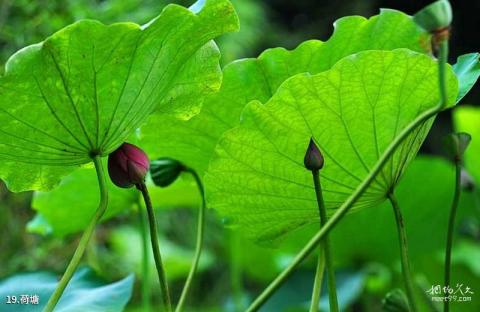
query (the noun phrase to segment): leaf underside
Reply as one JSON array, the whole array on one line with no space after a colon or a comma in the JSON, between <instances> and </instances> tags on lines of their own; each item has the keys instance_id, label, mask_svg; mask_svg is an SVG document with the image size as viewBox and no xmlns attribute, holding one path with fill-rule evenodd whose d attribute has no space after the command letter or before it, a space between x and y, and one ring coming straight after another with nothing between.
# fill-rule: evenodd
<instances>
[{"instance_id":1,"label":"leaf underside","mask_svg":"<svg viewBox=\"0 0 480 312\"><path fill-rule=\"evenodd\" d=\"M187 119L198 112L204 96L220 88L221 74L218 63L219 53L216 46L211 40L223 33L237 29L238 20L230 3L226 0L208 0L197 14L185 8L175 5L168 5L158 17L145 26L129 23L116 23L108 26L94 20L84 20L73 24L59 31L41 43L24 48L11 57L6 66L5 74L0 80L0 156L1 160L0 175L12 191L32 189L49 189L58 182L60 178L80 165L90 162L93 154L107 155L121 144L155 110Z\"/></svg>"},{"instance_id":2,"label":"leaf underside","mask_svg":"<svg viewBox=\"0 0 480 312\"><path fill-rule=\"evenodd\" d=\"M273 240L305 224L318 221L318 213L311 173L304 168L303 159L310 137L314 138L325 158L325 166L321 171L321 181L327 210L330 215L346 200L368 174L379 158L397 135L422 112L437 105L439 101L438 91L437 64L431 57L404 49L390 51L365 51L342 59L331 69L316 75L301 74L288 79L265 105L257 101L251 102L244 110L240 126L226 132L220 140L206 176L207 197L209 205L227 216L228 222L239 224L248 235L260 241ZM384 200L386 192L397 183L405 168L416 154L434 120L430 120L410 134L364 194L353 206L353 210L363 207L376 206ZM454 103L458 92L457 81L453 71L448 68L448 92L450 105Z\"/></svg>"},{"instance_id":3,"label":"leaf underside","mask_svg":"<svg viewBox=\"0 0 480 312\"><path fill-rule=\"evenodd\" d=\"M201 173L204 173L213 154L215 146L223 132L237 125L240 120L240 114L247 103L253 100L265 102L272 96L283 81L296 74L306 72L314 74L329 69L341 58L364 50L390 50L398 48L405 48L424 53L430 51L429 36L415 25L410 16L396 10L382 10L380 14L369 19L358 16L345 17L336 21L333 35L325 43L318 40L306 41L291 52L282 48L270 49L261 54L258 59L246 59L233 62L223 69L223 82L220 91L207 97L200 113L186 122L164 114L153 115L141 130L141 144L152 158L171 157L179 160Z\"/></svg>"}]
</instances>

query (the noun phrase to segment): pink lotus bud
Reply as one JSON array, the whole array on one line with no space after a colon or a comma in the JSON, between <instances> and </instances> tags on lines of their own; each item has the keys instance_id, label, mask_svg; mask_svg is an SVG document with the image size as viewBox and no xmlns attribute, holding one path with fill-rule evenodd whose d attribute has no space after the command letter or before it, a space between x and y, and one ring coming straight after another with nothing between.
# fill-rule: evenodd
<instances>
[{"instance_id":1,"label":"pink lotus bud","mask_svg":"<svg viewBox=\"0 0 480 312\"><path fill-rule=\"evenodd\" d=\"M116 150L109 155L108 162L108 170L110 178L115 185L122 188L129 188L143 182L149 169L149 161L147 156L141 149L134 145L128 143L124 143Z\"/></svg>"}]
</instances>

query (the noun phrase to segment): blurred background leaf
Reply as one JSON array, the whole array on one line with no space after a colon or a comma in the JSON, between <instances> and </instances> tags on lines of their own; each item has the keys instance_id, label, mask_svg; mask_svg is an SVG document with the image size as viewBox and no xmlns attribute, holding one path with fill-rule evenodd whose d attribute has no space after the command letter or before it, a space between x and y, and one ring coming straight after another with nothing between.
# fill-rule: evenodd
<instances>
[{"instance_id":1,"label":"blurred background leaf","mask_svg":"<svg viewBox=\"0 0 480 312\"><path fill-rule=\"evenodd\" d=\"M67 287L55 310L61 312L87 311L94 312L119 312L123 310L131 296L134 279L133 274L119 281L109 284L98 278L92 270L84 267L77 270L73 276L71 281ZM0 304L0 310L6 312L38 311L42 311L46 304L48 299L53 292L57 283L57 278L55 274L47 272L38 272L36 273L29 273L19 274L12 276L0 281L0 297L2 297ZM6 301L7 296L16 296L14 304L7 304ZM37 305L31 302L31 296L38 296L38 300ZM28 299L22 303L21 299L22 295L27 295Z\"/></svg>"},{"instance_id":2,"label":"blurred background leaf","mask_svg":"<svg viewBox=\"0 0 480 312\"><path fill-rule=\"evenodd\" d=\"M455 108L454 115L454 120L455 130L458 132L468 132L472 137L471 142L465 153L465 165L467 169L474 177L477 183L480 183L480 164L479 160L480 150L480 107L466 106Z\"/></svg>"},{"instance_id":3,"label":"blurred background leaf","mask_svg":"<svg viewBox=\"0 0 480 312\"><path fill-rule=\"evenodd\" d=\"M123 226L115 229L111 232L108 239L108 243L115 255L121 259L121 261L115 261L110 263L106 261L107 264L117 266L120 270L126 274L129 272L134 272L139 275L141 274L142 251L141 234L140 229L130 226ZM194 252L168 240L165 236L159 238L162 255L162 259L168 274L167 277L170 280L175 280L187 276L193 258ZM210 268L213 264L213 258L211 253L207 250L203 250L201 260L199 264L198 273ZM152 252L149 248L149 271L153 274L156 270ZM156 286L159 282L155 279L152 279Z\"/></svg>"},{"instance_id":4,"label":"blurred background leaf","mask_svg":"<svg viewBox=\"0 0 480 312\"><path fill-rule=\"evenodd\" d=\"M81 168L64 178L58 187L49 192L35 192L33 197L32 208L38 212L36 217L28 226L28 230L34 233L51 233L60 237L65 235L83 230L89 222L94 213L97 208L100 196L98 189L97 177L94 169L90 168ZM106 220L121 213L129 212L136 203L138 194L135 189L121 189L113 185L114 184L107 178L107 183L109 191L109 201L107 210L102 220Z\"/></svg>"}]
</instances>

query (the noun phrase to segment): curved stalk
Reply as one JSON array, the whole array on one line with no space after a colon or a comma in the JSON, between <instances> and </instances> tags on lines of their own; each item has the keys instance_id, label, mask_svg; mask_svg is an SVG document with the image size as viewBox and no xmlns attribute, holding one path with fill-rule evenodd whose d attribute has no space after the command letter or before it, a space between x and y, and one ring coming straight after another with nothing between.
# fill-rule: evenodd
<instances>
[{"instance_id":1,"label":"curved stalk","mask_svg":"<svg viewBox=\"0 0 480 312\"><path fill-rule=\"evenodd\" d=\"M323 279L323 275L325 270L325 258L322 246L321 248L320 246L319 251L320 252L318 257L315 277L314 284L312 292L312 296L310 308L309 312L317 312L320 300Z\"/></svg>"},{"instance_id":2,"label":"curved stalk","mask_svg":"<svg viewBox=\"0 0 480 312\"><path fill-rule=\"evenodd\" d=\"M177 312L181 312L184 304L193 280L195 274L197 270L203 246L203 242L205 221L205 214L206 206L204 190L201 180L196 171L190 168L186 168L185 171L190 173L194 178L202 198L202 202L199 211L198 217L197 232L196 245L194 257L191 268L190 270L183 289L175 311Z\"/></svg>"},{"instance_id":3,"label":"curved stalk","mask_svg":"<svg viewBox=\"0 0 480 312\"><path fill-rule=\"evenodd\" d=\"M446 83L447 85L446 78L446 65L448 61L448 55L449 49L448 44L448 40L444 39L439 45L439 54L438 58L439 72L439 89L440 93L441 101L444 107L447 103L447 90Z\"/></svg>"},{"instance_id":4,"label":"curved stalk","mask_svg":"<svg viewBox=\"0 0 480 312\"><path fill-rule=\"evenodd\" d=\"M151 310L150 301L151 292L150 285L149 259L148 244L148 238L147 229L142 209L140 204L138 204L138 215L141 234L142 244L142 263L141 274L142 278L141 283L142 298L142 302L143 310L147 312Z\"/></svg>"},{"instance_id":5,"label":"curved stalk","mask_svg":"<svg viewBox=\"0 0 480 312\"><path fill-rule=\"evenodd\" d=\"M451 253L453 242L453 238L455 223L455 219L460 197L461 189L461 161L456 158L455 163L456 176L454 197L452 202L448 225L446 247L445 256L444 279L444 287L448 287L450 285L451 267ZM449 302L447 299L444 303L444 311L447 312L449 311Z\"/></svg>"},{"instance_id":6,"label":"curved stalk","mask_svg":"<svg viewBox=\"0 0 480 312\"><path fill-rule=\"evenodd\" d=\"M245 308L243 283L242 253L242 243L240 235L237 231L230 230L227 232L228 236L228 251L229 273L230 287L232 291L232 295L234 306L234 311L243 311Z\"/></svg>"},{"instance_id":7,"label":"curved stalk","mask_svg":"<svg viewBox=\"0 0 480 312\"><path fill-rule=\"evenodd\" d=\"M335 274L333 266L333 261L332 256L330 252L330 246L329 242L328 235L326 235L321 243L321 249L323 250L323 254L319 254L319 263L321 262L320 258L324 258L325 260L327 275L328 285L329 301L330 311L339 312L336 290ZM320 218L320 226L323 227L327 221L326 210L324 202L320 180L319 171L317 170L312 171L312 172ZM315 312L318 311L318 301L320 297L320 293L315 293L315 289L314 291L310 309L311 312ZM319 272L317 272L314 285L314 290L318 285L322 282L317 280L319 276Z\"/></svg>"},{"instance_id":8,"label":"curved stalk","mask_svg":"<svg viewBox=\"0 0 480 312\"><path fill-rule=\"evenodd\" d=\"M108 201L108 190L106 184L106 180L104 171L100 156L96 155L93 159L97 175L100 192L100 201L96 212L82 235L79 243L69 264L68 265L66 270L58 284L54 292L47 303L44 312L51 312L55 307L76 270L79 264L94 230L104 213L107 207Z\"/></svg>"},{"instance_id":9,"label":"curved stalk","mask_svg":"<svg viewBox=\"0 0 480 312\"><path fill-rule=\"evenodd\" d=\"M296 267L310 254L328 233L339 222L352 206L362 195L380 172L385 164L403 141L413 130L440 112L447 105L446 82L445 71L448 54L448 41L444 40L440 45L438 68L439 68L439 79L440 101L436 107L427 110L418 116L405 128L399 134L388 147L367 176L348 199L342 204L327 222L310 240L296 256L290 265L281 272L264 290L247 309L247 312L257 311L280 286L293 272Z\"/></svg>"},{"instance_id":10,"label":"curved stalk","mask_svg":"<svg viewBox=\"0 0 480 312\"><path fill-rule=\"evenodd\" d=\"M141 192L144 200L148 216L149 223L151 244L156 266L158 276L162 293L163 302L166 310L169 312L172 311L171 302L165 270L163 265L159 246L158 237L157 225L156 220L151 201L146 185L143 182L137 185L137 187Z\"/></svg>"},{"instance_id":11,"label":"curved stalk","mask_svg":"<svg viewBox=\"0 0 480 312\"><path fill-rule=\"evenodd\" d=\"M405 287L408 300L411 311L418 311L414 296L414 284L412 278L409 261L408 254L408 247L406 233L402 216L401 211L396 198L393 192L391 192L387 195L393 209L396 223L400 249L400 255L403 279L404 279Z\"/></svg>"}]
</instances>

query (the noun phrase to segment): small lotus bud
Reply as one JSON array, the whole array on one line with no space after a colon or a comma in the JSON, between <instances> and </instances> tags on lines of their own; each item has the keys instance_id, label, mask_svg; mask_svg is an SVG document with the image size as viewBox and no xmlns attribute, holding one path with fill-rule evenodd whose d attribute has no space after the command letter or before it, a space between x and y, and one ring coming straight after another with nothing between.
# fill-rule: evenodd
<instances>
[{"instance_id":1,"label":"small lotus bud","mask_svg":"<svg viewBox=\"0 0 480 312\"><path fill-rule=\"evenodd\" d=\"M450 4L448 0L439 0L425 7L414 15L413 18L416 24L423 28L427 31L431 33L438 32L449 27L452 21L452 9Z\"/></svg>"},{"instance_id":2,"label":"small lotus bud","mask_svg":"<svg viewBox=\"0 0 480 312\"><path fill-rule=\"evenodd\" d=\"M463 155L471 140L471 136L467 133L453 133L444 138L444 144L447 152L450 157L456 161L460 161L463 157Z\"/></svg>"},{"instance_id":3,"label":"small lotus bud","mask_svg":"<svg viewBox=\"0 0 480 312\"><path fill-rule=\"evenodd\" d=\"M148 171L149 167L149 161L147 156L141 149L134 145L128 143L124 143L116 150L109 155L108 162L108 170L110 178L115 185L122 188L129 188L143 182Z\"/></svg>"},{"instance_id":4,"label":"small lotus bud","mask_svg":"<svg viewBox=\"0 0 480 312\"><path fill-rule=\"evenodd\" d=\"M317 171L323 168L324 163L324 159L322 154L312 138L311 137L304 159L304 165L308 170L313 171Z\"/></svg>"},{"instance_id":5,"label":"small lotus bud","mask_svg":"<svg viewBox=\"0 0 480 312\"><path fill-rule=\"evenodd\" d=\"M173 183L178 177L186 168L183 164L176 160L171 158L161 158L156 160L151 163L151 168L150 170L152 179L155 185L162 187L166 187Z\"/></svg>"},{"instance_id":6,"label":"small lotus bud","mask_svg":"<svg viewBox=\"0 0 480 312\"><path fill-rule=\"evenodd\" d=\"M402 290L398 289L394 289L388 293L387 294L383 300L383 304L382 311L389 312L406 312L410 311L409 307L408 306L408 301L405 295Z\"/></svg>"}]
</instances>

